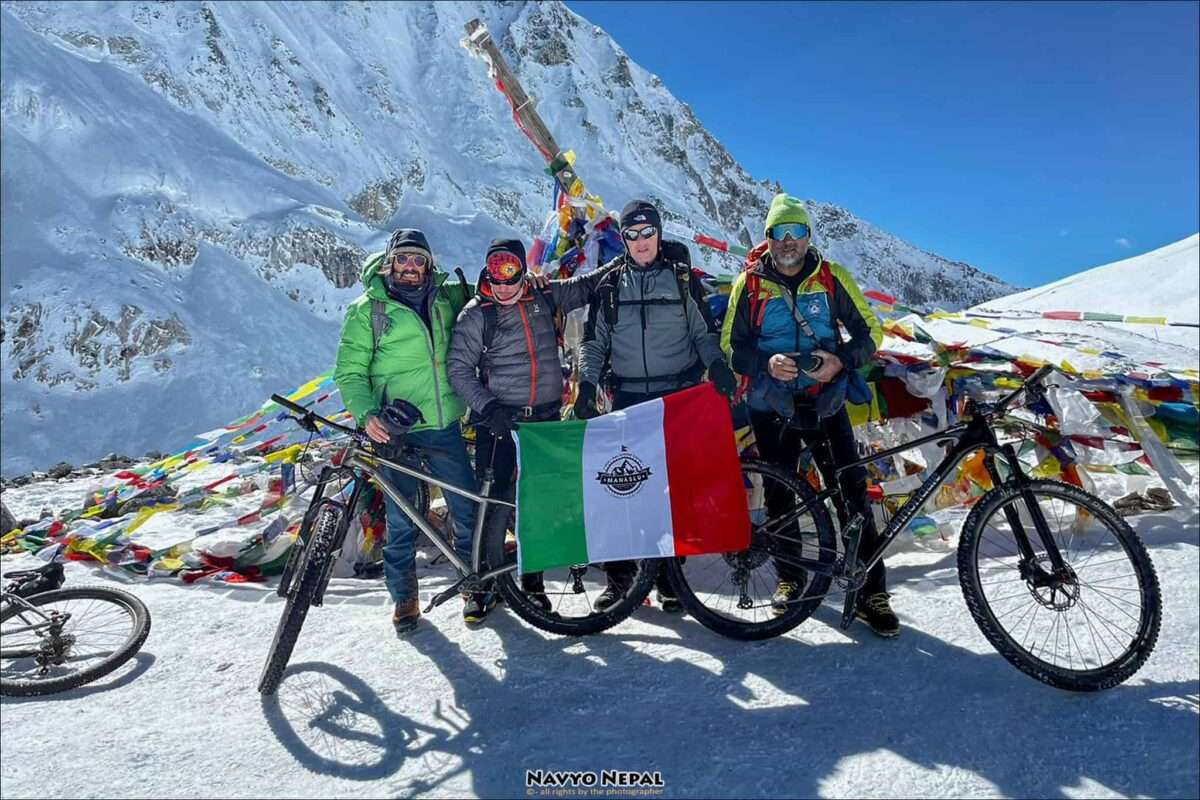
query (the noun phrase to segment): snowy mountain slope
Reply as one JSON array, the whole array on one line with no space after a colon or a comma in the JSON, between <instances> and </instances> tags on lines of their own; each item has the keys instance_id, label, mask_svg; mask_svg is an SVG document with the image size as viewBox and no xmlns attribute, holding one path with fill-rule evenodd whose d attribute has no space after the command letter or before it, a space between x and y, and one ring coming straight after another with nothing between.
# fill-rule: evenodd
<instances>
[{"instance_id":1,"label":"snowy mountain slope","mask_svg":"<svg viewBox=\"0 0 1200 800\"><path fill-rule=\"evenodd\" d=\"M542 226L552 198L543 165L479 63L458 45L468 18L483 18L563 146L578 151L581 176L612 207L639 193L659 199L667 217L720 238L748 243L757 237L774 186L750 177L660 80L635 64L605 33L557 3L344 3L12 2L0 4L0 110L3 197L0 288L3 472L109 452L164 447L256 406L269 391L292 386L329 368L342 309L355 295L358 264L397 225L424 227L444 265L462 264L471 275L488 239L500 233L530 236ZM818 245L854 270L866 288L882 288L910 303L961 307L1013 289L1001 281L902 242L835 206L814 201ZM709 251L696 259L710 270L731 266Z\"/></svg>"},{"instance_id":2,"label":"snowy mountain slope","mask_svg":"<svg viewBox=\"0 0 1200 800\"><path fill-rule=\"evenodd\" d=\"M1171 322L1200 323L1200 233L1187 238L1144 254L1083 271L1043 286L986 301L970 310L1012 317L1030 316L1029 312L1060 311L1089 311L1127 316L1164 317ZM1045 319L1039 323L1047 331L1071 332L1117 330L1125 339L1144 340L1146 348L1153 350L1165 343L1200 352L1200 328L1139 324L1058 321ZM1181 366L1195 368L1200 364L1200 355L1193 353L1184 357Z\"/></svg>"}]
</instances>

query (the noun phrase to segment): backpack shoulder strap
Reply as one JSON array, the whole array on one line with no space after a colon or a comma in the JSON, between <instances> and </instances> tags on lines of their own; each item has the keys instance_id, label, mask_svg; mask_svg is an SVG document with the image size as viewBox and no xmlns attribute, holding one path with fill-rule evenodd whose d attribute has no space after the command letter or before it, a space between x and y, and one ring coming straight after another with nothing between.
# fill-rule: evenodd
<instances>
[{"instance_id":1,"label":"backpack shoulder strap","mask_svg":"<svg viewBox=\"0 0 1200 800\"><path fill-rule=\"evenodd\" d=\"M624 266L617 266L604 275L597 286L596 291L601 311L605 320L610 327L615 326L617 319L618 298L620 291L620 278L624 270Z\"/></svg>"},{"instance_id":2,"label":"backpack shoulder strap","mask_svg":"<svg viewBox=\"0 0 1200 800\"><path fill-rule=\"evenodd\" d=\"M371 319L373 340L372 351L373 353L378 351L381 339L390 327L391 321L387 314L386 305L381 299L373 299L371 302Z\"/></svg>"},{"instance_id":3,"label":"backpack shoulder strap","mask_svg":"<svg viewBox=\"0 0 1200 800\"><path fill-rule=\"evenodd\" d=\"M756 329L760 328L765 311L766 305L762 296L762 284L760 275L757 271L751 270L746 273L743 290L747 298L749 314L752 326Z\"/></svg>"},{"instance_id":4,"label":"backpack shoulder strap","mask_svg":"<svg viewBox=\"0 0 1200 800\"><path fill-rule=\"evenodd\" d=\"M459 280L463 295L464 307L472 298L472 294L469 288L469 285L462 269L460 266L455 266L454 271Z\"/></svg>"},{"instance_id":5,"label":"backpack shoulder strap","mask_svg":"<svg viewBox=\"0 0 1200 800\"><path fill-rule=\"evenodd\" d=\"M483 345L482 352L487 353L491 348L493 343L498 322L498 310L494 302L485 302L480 305L483 316L483 332L482 341Z\"/></svg>"}]
</instances>

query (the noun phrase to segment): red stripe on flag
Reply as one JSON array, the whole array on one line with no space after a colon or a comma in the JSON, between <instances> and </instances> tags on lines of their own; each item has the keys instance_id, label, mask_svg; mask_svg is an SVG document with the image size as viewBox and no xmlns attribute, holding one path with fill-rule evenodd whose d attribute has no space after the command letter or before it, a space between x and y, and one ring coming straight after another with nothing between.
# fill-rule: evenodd
<instances>
[{"instance_id":1,"label":"red stripe on flag","mask_svg":"<svg viewBox=\"0 0 1200 800\"><path fill-rule=\"evenodd\" d=\"M1082 320L1082 312L1074 311L1048 311L1042 313L1042 317L1048 319L1069 320L1078 321Z\"/></svg>"},{"instance_id":2,"label":"red stripe on flag","mask_svg":"<svg viewBox=\"0 0 1200 800\"><path fill-rule=\"evenodd\" d=\"M743 550L749 547L750 539L749 513L728 403L708 382L664 397L663 426L676 555L682 556Z\"/></svg>"},{"instance_id":3,"label":"red stripe on flag","mask_svg":"<svg viewBox=\"0 0 1200 800\"><path fill-rule=\"evenodd\" d=\"M896 305L896 298L878 291L872 290L863 292L864 296L870 299L873 299L885 304L892 305Z\"/></svg>"}]
</instances>

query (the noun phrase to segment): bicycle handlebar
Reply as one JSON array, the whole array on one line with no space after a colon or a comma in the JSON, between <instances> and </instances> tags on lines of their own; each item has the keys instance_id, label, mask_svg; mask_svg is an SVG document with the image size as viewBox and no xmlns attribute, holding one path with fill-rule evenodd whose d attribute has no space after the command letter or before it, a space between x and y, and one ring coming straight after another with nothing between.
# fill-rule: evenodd
<instances>
[{"instance_id":1,"label":"bicycle handlebar","mask_svg":"<svg viewBox=\"0 0 1200 800\"><path fill-rule=\"evenodd\" d=\"M1002 414L1012 402L1022 393L1039 386L1044 379L1056 369L1052 364L1045 364L1033 373L1017 388L991 406L989 413L996 414Z\"/></svg>"},{"instance_id":2,"label":"bicycle handlebar","mask_svg":"<svg viewBox=\"0 0 1200 800\"><path fill-rule=\"evenodd\" d=\"M356 437L366 436L362 432L356 429L347 427L326 418L278 394L271 394L271 400L288 410L301 416L301 425L307 428L311 424L318 422L324 425Z\"/></svg>"}]
</instances>

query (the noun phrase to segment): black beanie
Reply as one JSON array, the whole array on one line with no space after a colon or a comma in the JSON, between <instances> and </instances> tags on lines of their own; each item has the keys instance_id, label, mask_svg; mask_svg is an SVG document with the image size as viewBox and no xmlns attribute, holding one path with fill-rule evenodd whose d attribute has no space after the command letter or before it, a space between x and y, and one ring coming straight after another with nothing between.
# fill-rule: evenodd
<instances>
[{"instance_id":1,"label":"black beanie","mask_svg":"<svg viewBox=\"0 0 1200 800\"><path fill-rule=\"evenodd\" d=\"M633 225L648 224L655 226L661 232L662 227L659 211L651 202L644 200L632 200L625 205L620 214L619 225L622 230Z\"/></svg>"},{"instance_id":2,"label":"black beanie","mask_svg":"<svg viewBox=\"0 0 1200 800\"><path fill-rule=\"evenodd\" d=\"M385 257L390 255L394 251L398 249L419 250L426 254L432 262L432 252L424 233L418 229L397 229L391 236L385 253Z\"/></svg>"},{"instance_id":3,"label":"black beanie","mask_svg":"<svg viewBox=\"0 0 1200 800\"><path fill-rule=\"evenodd\" d=\"M506 252L517 256L521 263L523 268L526 268L526 251L522 242L518 239L498 238L492 240L487 250L485 261L497 253Z\"/></svg>"}]
</instances>

